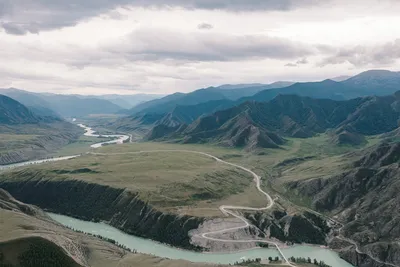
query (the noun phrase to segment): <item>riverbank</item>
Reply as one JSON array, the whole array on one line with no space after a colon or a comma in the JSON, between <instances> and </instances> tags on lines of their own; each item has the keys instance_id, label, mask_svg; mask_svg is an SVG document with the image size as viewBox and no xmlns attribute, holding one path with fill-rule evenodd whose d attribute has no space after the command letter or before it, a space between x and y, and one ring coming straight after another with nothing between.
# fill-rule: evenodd
<instances>
[{"instance_id":1,"label":"riverbank","mask_svg":"<svg viewBox=\"0 0 400 267\"><path fill-rule=\"evenodd\" d=\"M172 259L181 259L193 262L201 262L223 264L232 264L243 259L253 259L260 258L265 259L269 257L279 257L280 255L278 251L274 249L259 248L250 250L228 253L203 253L174 248L148 239L144 239L129 235L114 228L106 224L100 223L87 222L69 217L55 214L49 214L54 220L73 229L101 236L112 239L129 248L137 250L138 252ZM315 247L298 245L293 247L282 249L287 257L308 257L322 260L333 267L351 267L351 265L339 258L337 254L330 250Z\"/></svg>"}]
</instances>

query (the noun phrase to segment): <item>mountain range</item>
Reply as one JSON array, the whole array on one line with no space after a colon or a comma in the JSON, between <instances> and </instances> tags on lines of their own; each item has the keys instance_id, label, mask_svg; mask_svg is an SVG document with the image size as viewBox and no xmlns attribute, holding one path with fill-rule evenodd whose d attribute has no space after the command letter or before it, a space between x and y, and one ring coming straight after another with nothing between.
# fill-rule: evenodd
<instances>
[{"instance_id":1,"label":"mountain range","mask_svg":"<svg viewBox=\"0 0 400 267\"><path fill-rule=\"evenodd\" d=\"M172 124L190 123L202 116L211 114L217 111L240 105L248 101L266 102L271 100L280 95L297 95L320 99L347 100L354 98L374 95L379 96L390 95L400 89L400 73L381 70L371 70L349 78L339 79L339 82L331 80L327 80L319 82L296 83L284 82L280 82L267 85L255 84L245 85L226 85L197 90L188 94L177 93L140 104L125 113L133 117L142 116L145 114L153 114L153 117L159 116L164 125L166 120ZM230 95L233 91L235 96ZM122 121L117 124L123 125ZM238 98L239 94L243 97Z\"/></svg>"},{"instance_id":2,"label":"mountain range","mask_svg":"<svg viewBox=\"0 0 400 267\"><path fill-rule=\"evenodd\" d=\"M184 124L185 118L178 120L176 115L173 119L168 115L156 124L146 137L150 140L174 140L185 143L204 143L208 142L237 147L255 148L260 147L277 147L284 143L284 137L307 138L334 128L333 137L336 143L344 143L359 144L363 140L362 136L379 134L392 131L399 126L400 112L400 91L393 95L387 96L371 96L342 101L327 99L317 99L292 95L280 95L268 102L261 102L249 101L237 106L219 111L199 118L190 124Z\"/></svg>"},{"instance_id":3,"label":"mountain range","mask_svg":"<svg viewBox=\"0 0 400 267\"><path fill-rule=\"evenodd\" d=\"M125 108L130 108L139 103L158 97L158 95L126 95L128 96L116 95L90 96L80 95L66 95L43 93L35 93L13 88L7 89L0 89L0 93L16 100L23 104L38 115L45 117L62 117L66 118L75 117L82 117L94 114L114 114L119 112Z\"/></svg>"}]
</instances>

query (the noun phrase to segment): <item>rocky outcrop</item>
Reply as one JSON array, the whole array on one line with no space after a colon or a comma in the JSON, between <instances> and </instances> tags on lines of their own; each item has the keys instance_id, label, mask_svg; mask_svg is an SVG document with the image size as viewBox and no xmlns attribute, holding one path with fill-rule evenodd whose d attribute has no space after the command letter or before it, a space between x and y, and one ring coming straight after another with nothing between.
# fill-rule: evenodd
<instances>
[{"instance_id":1,"label":"rocky outcrop","mask_svg":"<svg viewBox=\"0 0 400 267\"><path fill-rule=\"evenodd\" d=\"M84 220L103 221L129 234L151 239L179 247L186 248L197 249L189 243L188 231L195 229L203 222L202 218L182 216L160 212L138 198L137 194L131 192L127 190L114 188L101 185L69 180L61 181L52 181L36 179L30 180L33 177L39 178L40 174L31 174L24 172L26 180L22 182L8 181L0 181L0 187L8 191L17 199L24 202L36 205L48 211L66 215Z\"/></svg>"},{"instance_id":2,"label":"rocky outcrop","mask_svg":"<svg viewBox=\"0 0 400 267\"><path fill-rule=\"evenodd\" d=\"M254 225L263 231L264 235L269 238L274 238L284 242L286 241L296 243L302 243L326 245L326 242L330 229L326 221L322 218L312 213L306 212L302 214L290 215L283 211L275 211L271 213L264 213L260 212L253 214L246 214L246 218Z\"/></svg>"}]
</instances>

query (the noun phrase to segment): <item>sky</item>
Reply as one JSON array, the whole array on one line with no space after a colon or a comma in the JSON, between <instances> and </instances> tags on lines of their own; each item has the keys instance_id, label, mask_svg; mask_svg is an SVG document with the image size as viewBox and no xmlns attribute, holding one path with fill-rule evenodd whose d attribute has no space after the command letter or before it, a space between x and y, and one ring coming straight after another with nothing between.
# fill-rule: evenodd
<instances>
[{"instance_id":1,"label":"sky","mask_svg":"<svg viewBox=\"0 0 400 267\"><path fill-rule=\"evenodd\" d=\"M196 89L224 84L253 83L269 83L277 81L317 81L344 75L353 75L369 69L400 70L400 1L394 0L140 0L0 0L0 88L12 87L37 92L88 94L106 94L110 93L129 94L143 93L154 94L167 94L175 92L189 92Z\"/></svg>"}]
</instances>

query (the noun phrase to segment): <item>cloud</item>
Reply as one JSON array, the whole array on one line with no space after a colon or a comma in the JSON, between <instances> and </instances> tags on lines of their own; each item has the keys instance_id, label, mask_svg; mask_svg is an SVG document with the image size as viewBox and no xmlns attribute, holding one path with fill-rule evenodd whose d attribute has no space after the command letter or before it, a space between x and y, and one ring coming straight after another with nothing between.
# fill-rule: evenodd
<instances>
[{"instance_id":1,"label":"cloud","mask_svg":"<svg viewBox=\"0 0 400 267\"><path fill-rule=\"evenodd\" d=\"M214 28L214 26L208 23L202 23L198 25L197 28L201 30L209 30Z\"/></svg>"},{"instance_id":2,"label":"cloud","mask_svg":"<svg viewBox=\"0 0 400 267\"><path fill-rule=\"evenodd\" d=\"M10 34L20 34L32 32L32 27L38 31L53 29L76 25L80 21L112 10L118 7L150 7L162 8L179 7L187 9L219 10L234 11L257 11L274 10L287 11L301 7L309 6L318 4L319 0L212 0L111 0L71 0L67 1L63 0L0 0L0 18L3 23L2 27Z\"/></svg>"},{"instance_id":3,"label":"cloud","mask_svg":"<svg viewBox=\"0 0 400 267\"><path fill-rule=\"evenodd\" d=\"M300 65L304 65L309 63L308 59L306 58L302 58L304 59L301 59L297 61L294 63L288 63L284 65L287 67L298 67ZM320 46L317 45L316 47L318 50ZM319 52L321 52L325 50L326 49L321 49L323 50Z\"/></svg>"},{"instance_id":4,"label":"cloud","mask_svg":"<svg viewBox=\"0 0 400 267\"><path fill-rule=\"evenodd\" d=\"M304 58L302 59L297 61L296 64L300 65L304 64L308 64L309 63L307 59L308 58Z\"/></svg>"},{"instance_id":5,"label":"cloud","mask_svg":"<svg viewBox=\"0 0 400 267\"><path fill-rule=\"evenodd\" d=\"M367 46L359 45L349 48L342 48L337 51L334 56L330 56L325 58L319 62L318 66L323 67L327 65L333 65L338 64L349 63L357 67L368 66L380 66L389 65L395 63L400 57L400 39L396 39L395 41L386 43L381 45L373 46Z\"/></svg>"},{"instance_id":6,"label":"cloud","mask_svg":"<svg viewBox=\"0 0 400 267\"><path fill-rule=\"evenodd\" d=\"M229 61L251 59L289 59L301 57L318 53L318 49L310 45L307 45L282 38L271 37L266 35L256 34L237 35L222 33L205 32L201 33L195 32L183 34L170 30L150 28L142 28L134 31L126 38L108 46L107 51L115 55L122 56L130 61L145 60L155 61L160 60L207 61Z\"/></svg>"},{"instance_id":7,"label":"cloud","mask_svg":"<svg viewBox=\"0 0 400 267\"><path fill-rule=\"evenodd\" d=\"M0 25L4 30L7 34L18 35L24 35L28 33L38 33L38 29L33 26L34 25L29 25L29 27L21 27L20 25L11 23L0 23Z\"/></svg>"},{"instance_id":8,"label":"cloud","mask_svg":"<svg viewBox=\"0 0 400 267\"><path fill-rule=\"evenodd\" d=\"M298 65L294 63L288 63L284 65L287 67L297 67Z\"/></svg>"}]
</instances>

